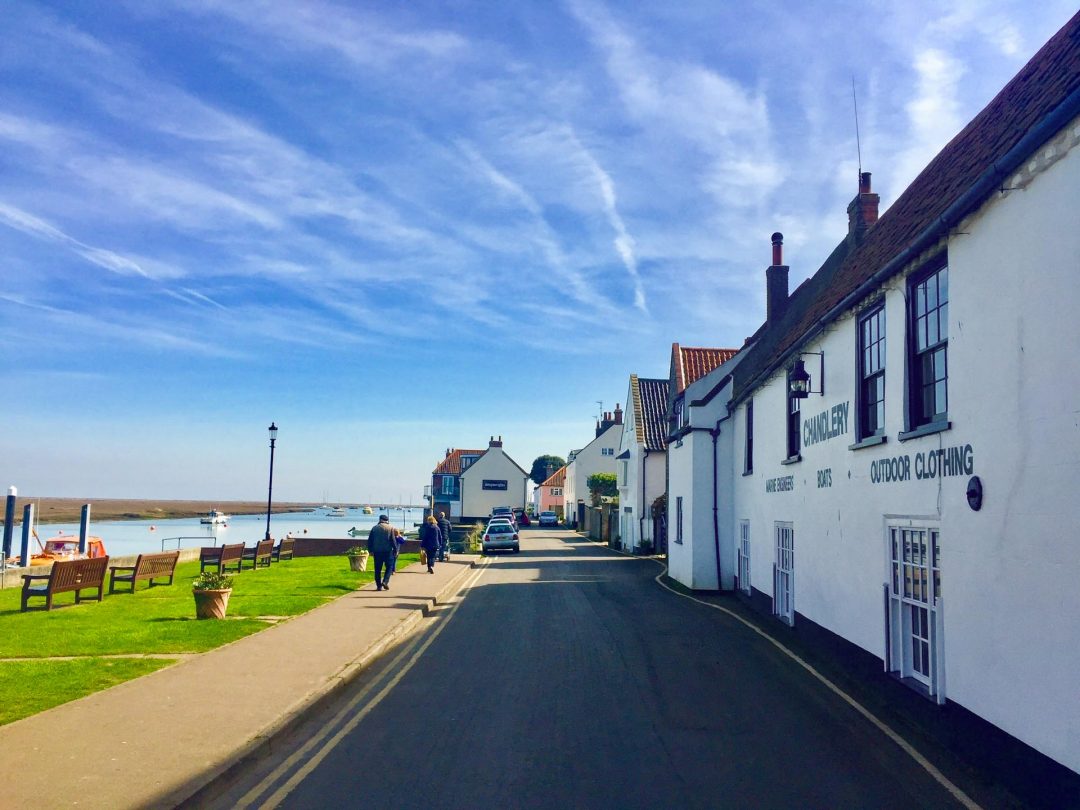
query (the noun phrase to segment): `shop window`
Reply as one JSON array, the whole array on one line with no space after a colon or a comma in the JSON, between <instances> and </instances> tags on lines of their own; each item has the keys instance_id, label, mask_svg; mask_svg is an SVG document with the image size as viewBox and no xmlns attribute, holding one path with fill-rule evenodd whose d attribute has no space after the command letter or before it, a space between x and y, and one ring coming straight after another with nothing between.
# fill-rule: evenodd
<instances>
[{"instance_id":1,"label":"shop window","mask_svg":"<svg viewBox=\"0 0 1080 810\"><path fill-rule=\"evenodd\" d=\"M856 428L858 440L884 435L886 342L885 327L885 310L882 302L859 319L859 374L857 422Z\"/></svg>"},{"instance_id":2,"label":"shop window","mask_svg":"<svg viewBox=\"0 0 1080 810\"><path fill-rule=\"evenodd\" d=\"M907 420L908 434L901 434L901 439L949 428L947 416L948 400L948 264L937 266L934 270L914 277L909 286L908 308L909 312L909 359L908 380L909 395Z\"/></svg>"}]
</instances>

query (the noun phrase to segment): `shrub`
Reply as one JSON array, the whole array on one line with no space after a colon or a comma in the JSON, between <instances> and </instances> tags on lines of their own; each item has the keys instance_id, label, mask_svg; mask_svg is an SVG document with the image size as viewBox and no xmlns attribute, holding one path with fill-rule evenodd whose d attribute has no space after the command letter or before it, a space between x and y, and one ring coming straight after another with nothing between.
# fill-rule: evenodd
<instances>
[{"instance_id":1,"label":"shrub","mask_svg":"<svg viewBox=\"0 0 1080 810\"><path fill-rule=\"evenodd\" d=\"M354 545L346 550L344 553L349 556L356 556L365 554L369 553L366 547L358 545Z\"/></svg>"},{"instance_id":2,"label":"shrub","mask_svg":"<svg viewBox=\"0 0 1080 810\"><path fill-rule=\"evenodd\" d=\"M192 585L192 590L223 590L232 588L232 577L216 571L203 571L194 578Z\"/></svg>"}]
</instances>

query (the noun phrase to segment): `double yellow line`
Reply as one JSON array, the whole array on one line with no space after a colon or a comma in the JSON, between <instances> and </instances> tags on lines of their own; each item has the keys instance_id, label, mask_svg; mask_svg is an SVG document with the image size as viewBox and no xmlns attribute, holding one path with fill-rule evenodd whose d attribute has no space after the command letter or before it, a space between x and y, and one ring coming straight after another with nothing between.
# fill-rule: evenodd
<instances>
[{"instance_id":1,"label":"double yellow line","mask_svg":"<svg viewBox=\"0 0 1080 810\"><path fill-rule=\"evenodd\" d=\"M242 810L253 807L270 809L278 807L281 803L370 712L374 710L412 668L446 627L461 603L463 594L473 587L484 572L485 563L481 563L462 585L457 596L446 612L441 615L442 621L426 636L405 646L386 667L396 673L371 697L380 681L376 680L364 688L341 709L333 717L324 727L281 763L256 786L246 793L234 806ZM291 776L276 790L264 799L260 798L272 784L291 771ZM307 758L300 767L295 766Z\"/></svg>"}]
</instances>

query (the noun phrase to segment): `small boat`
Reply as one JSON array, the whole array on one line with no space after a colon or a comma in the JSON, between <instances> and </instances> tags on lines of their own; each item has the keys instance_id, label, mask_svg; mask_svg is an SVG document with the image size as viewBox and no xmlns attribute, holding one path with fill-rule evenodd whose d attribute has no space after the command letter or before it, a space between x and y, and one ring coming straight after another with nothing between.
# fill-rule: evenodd
<instances>
[{"instance_id":1,"label":"small boat","mask_svg":"<svg viewBox=\"0 0 1080 810\"><path fill-rule=\"evenodd\" d=\"M229 517L223 513L213 508L208 514L200 519L200 524L213 525L225 524L229 519Z\"/></svg>"},{"instance_id":2,"label":"small boat","mask_svg":"<svg viewBox=\"0 0 1080 810\"><path fill-rule=\"evenodd\" d=\"M364 530L358 528L354 526L349 529L347 533L352 537L356 537L360 536L364 534Z\"/></svg>"},{"instance_id":3,"label":"small boat","mask_svg":"<svg viewBox=\"0 0 1080 810\"><path fill-rule=\"evenodd\" d=\"M61 535L46 540L39 553L31 555L30 566L46 565L58 560L65 560L95 558L106 556L103 540L99 537L91 536L87 538L87 553L79 553L79 537L75 535ZM20 557L17 555L8 561L16 565L20 564Z\"/></svg>"},{"instance_id":4,"label":"small boat","mask_svg":"<svg viewBox=\"0 0 1080 810\"><path fill-rule=\"evenodd\" d=\"M372 507L368 506L364 506L362 510L363 514L368 515L369 515L373 514L373 510Z\"/></svg>"},{"instance_id":5,"label":"small boat","mask_svg":"<svg viewBox=\"0 0 1080 810\"><path fill-rule=\"evenodd\" d=\"M346 517L346 510L342 507L332 507L327 514L330 517Z\"/></svg>"}]
</instances>

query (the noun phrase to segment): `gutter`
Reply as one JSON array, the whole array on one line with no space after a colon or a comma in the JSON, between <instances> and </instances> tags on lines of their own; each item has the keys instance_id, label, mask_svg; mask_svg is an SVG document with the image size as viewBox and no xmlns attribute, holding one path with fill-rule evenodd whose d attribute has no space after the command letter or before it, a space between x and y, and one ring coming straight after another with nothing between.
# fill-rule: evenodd
<instances>
[{"instance_id":1,"label":"gutter","mask_svg":"<svg viewBox=\"0 0 1080 810\"><path fill-rule=\"evenodd\" d=\"M643 446L643 450L641 470L641 507L639 515L639 547L644 539L645 508L647 508L646 499L646 472L647 458L650 452L648 448ZM653 541L653 548L655 554L656 552L656 545Z\"/></svg>"},{"instance_id":2,"label":"gutter","mask_svg":"<svg viewBox=\"0 0 1080 810\"><path fill-rule=\"evenodd\" d=\"M969 213L977 208L1021 163L1080 113L1080 86L1033 127L1009 150L985 170L960 197L926 227L899 253L847 295L812 325L785 351L766 366L745 385L740 393L729 402L729 409L733 409L747 398L746 392L751 392L789 360L800 347L824 330L825 326L876 288L885 280L898 272L909 262Z\"/></svg>"}]
</instances>

